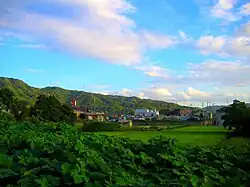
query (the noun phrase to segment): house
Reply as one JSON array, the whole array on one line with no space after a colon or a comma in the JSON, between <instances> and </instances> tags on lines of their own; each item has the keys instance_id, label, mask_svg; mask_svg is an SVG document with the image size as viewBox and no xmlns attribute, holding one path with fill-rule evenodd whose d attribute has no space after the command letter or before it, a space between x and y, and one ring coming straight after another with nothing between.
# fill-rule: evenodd
<instances>
[{"instance_id":1,"label":"house","mask_svg":"<svg viewBox=\"0 0 250 187\"><path fill-rule=\"evenodd\" d=\"M106 121L107 119L107 114L95 112L89 112L91 111L85 108L75 107L74 106L74 111L76 114L77 118L79 118L81 114L85 116L85 119L92 120L102 121Z\"/></svg>"},{"instance_id":2,"label":"house","mask_svg":"<svg viewBox=\"0 0 250 187\"><path fill-rule=\"evenodd\" d=\"M86 119L90 120L105 121L107 120L107 114L95 112L92 112L87 108L80 107L76 106L76 100L72 100L71 102L72 108L78 119L81 116L79 115L84 115Z\"/></svg>"},{"instance_id":3,"label":"house","mask_svg":"<svg viewBox=\"0 0 250 187\"><path fill-rule=\"evenodd\" d=\"M191 118L192 116L192 110L186 109L175 109L175 110L171 112L172 116L178 116L180 120L187 120Z\"/></svg>"},{"instance_id":4,"label":"house","mask_svg":"<svg viewBox=\"0 0 250 187\"><path fill-rule=\"evenodd\" d=\"M219 110L216 111L215 120L215 125L222 126L224 122L224 119L223 121L222 117L225 113Z\"/></svg>"},{"instance_id":5,"label":"house","mask_svg":"<svg viewBox=\"0 0 250 187\"><path fill-rule=\"evenodd\" d=\"M107 119L107 114L94 112L95 113L91 113L88 112L84 113L85 114L87 119L90 120L102 121L106 121Z\"/></svg>"},{"instance_id":6,"label":"house","mask_svg":"<svg viewBox=\"0 0 250 187\"><path fill-rule=\"evenodd\" d=\"M74 114L75 112L77 117L78 117L82 114L86 114L84 113L89 112L88 108L84 108L75 106L71 107L73 108Z\"/></svg>"},{"instance_id":7,"label":"house","mask_svg":"<svg viewBox=\"0 0 250 187\"><path fill-rule=\"evenodd\" d=\"M175 109L172 113L172 115L177 116L191 116L192 112L192 110L188 109Z\"/></svg>"},{"instance_id":8,"label":"house","mask_svg":"<svg viewBox=\"0 0 250 187\"><path fill-rule=\"evenodd\" d=\"M143 109L136 109L135 112L135 116L138 117L158 117L159 115L159 111L155 110Z\"/></svg>"}]
</instances>

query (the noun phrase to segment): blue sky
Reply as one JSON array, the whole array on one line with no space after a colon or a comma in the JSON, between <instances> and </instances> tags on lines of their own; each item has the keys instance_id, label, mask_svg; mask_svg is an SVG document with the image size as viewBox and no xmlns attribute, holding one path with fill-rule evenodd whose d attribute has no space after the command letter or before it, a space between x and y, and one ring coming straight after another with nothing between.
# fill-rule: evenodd
<instances>
[{"instance_id":1,"label":"blue sky","mask_svg":"<svg viewBox=\"0 0 250 187\"><path fill-rule=\"evenodd\" d=\"M82 90L105 94L114 94L176 102L188 105L200 105L202 101L209 101L219 104L224 104L228 100L232 100L236 98L250 102L250 4L245 0L216 0L212 1L194 0L185 1L167 0L148 0L144 2L140 0L56 0L52 2L48 0L40 0L36 1L28 0L21 1L12 0L10 1L0 2L0 49L1 63L0 76L11 77L21 79L35 87L57 86L69 89Z\"/></svg>"}]
</instances>

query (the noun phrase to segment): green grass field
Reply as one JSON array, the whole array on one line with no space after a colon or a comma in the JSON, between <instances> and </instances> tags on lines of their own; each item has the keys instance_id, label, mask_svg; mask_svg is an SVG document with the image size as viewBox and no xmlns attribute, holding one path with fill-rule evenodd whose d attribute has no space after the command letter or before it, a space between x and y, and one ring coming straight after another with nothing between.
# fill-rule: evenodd
<instances>
[{"instance_id":1,"label":"green grass field","mask_svg":"<svg viewBox=\"0 0 250 187\"><path fill-rule=\"evenodd\" d=\"M212 126L189 126L191 127L186 127L164 131L138 131L116 132L105 132L104 134L112 136L116 136L125 137L135 140L140 140L145 142L149 140L151 138L162 135L167 137L174 138L177 140L177 145L181 147L184 147L188 145L195 145L210 146L217 145L221 147L228 146L236 146L235 150L238 151L242 151L246 150L246 149L250 143L250 139L248 138L233 138L227 139L226 136L229 132L222 127Z\"/></svg>"}]
</instances>

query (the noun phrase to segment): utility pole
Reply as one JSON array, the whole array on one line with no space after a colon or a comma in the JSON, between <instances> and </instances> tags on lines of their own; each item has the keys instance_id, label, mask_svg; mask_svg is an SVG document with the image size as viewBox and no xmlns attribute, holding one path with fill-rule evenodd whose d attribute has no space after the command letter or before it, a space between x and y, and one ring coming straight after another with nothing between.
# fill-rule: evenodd
<instances>
[{"instance_id":1,"label":"utility pole","mask_svg":"<svg viewBox=\"0 0 250 187\"><path fill-rule=\"evenodd\" d=\"M204 127L204 118L205 120L204 111L204 101L202 101L202 124Z\"/></svg>"},{"instance_id":2,"label":"utility pole","mask_svg":"<svg viewBox=\"0 0 250 187\"><path fill-rule=\"evenodd\" d=\"M93 105L94 109L94 114L95 112L95 97L94 100L94 107Z\"/></svg>"}]
</instances>

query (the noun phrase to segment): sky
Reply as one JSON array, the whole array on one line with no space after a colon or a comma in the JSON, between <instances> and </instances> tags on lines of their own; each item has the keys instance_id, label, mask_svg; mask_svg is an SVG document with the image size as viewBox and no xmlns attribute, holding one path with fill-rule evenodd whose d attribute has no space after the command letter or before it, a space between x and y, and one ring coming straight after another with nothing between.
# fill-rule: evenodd
<instances>
[{"instance_id":1,"label":"sky","mask_svg":"<svg viewBox=\"0 0 250 187\"><path fill-rule=\"evenodd\" d=\"M202 101L217 105L226 104L234 99L250 102L250 4L248 0L188 0L182 1L170 0L140 0L23 0L1 0L0 8L0 76L18 78L35 87L57 86L68 89L81 90L97 93L139 97L167 101L187 105L200 106Z\"/></svg>"}]
</instances>

